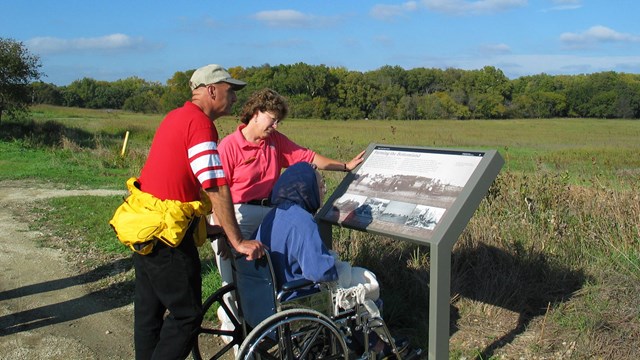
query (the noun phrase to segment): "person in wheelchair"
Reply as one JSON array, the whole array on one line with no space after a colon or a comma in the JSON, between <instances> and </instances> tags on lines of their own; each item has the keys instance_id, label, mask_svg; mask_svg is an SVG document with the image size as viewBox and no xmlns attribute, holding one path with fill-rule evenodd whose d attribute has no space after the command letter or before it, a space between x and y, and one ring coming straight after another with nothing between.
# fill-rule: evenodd
<instances>
[{"instance_id":1,"label":"person in wheelchair","mask_svg":"<svg viewBox=\"0 0 640 360\"><path fill-rule=\"evenodd\" d=\"M266 215L258 229L255 238L263 243L268 249L277 283L282 284L304 279L316 282L336 282L341 289L362 289L360 302L366 299L367 310L380 318L378 307L382 304L378 299L377 282L373 273L361 268L352 267L345 262L340 261L335 253L330 252L322 242L314 215L321 206L326 190L322 176L311 164L300 162L286 169L275 185L270 198L274 208ZM393 355L393 346L383 340L385 335L377 336L373 332L368 343L377 354L377 358L385 358ZM395 341L396 352L401 353L408 353L408 340ZM357 287L351 282L356 278L365 283ZM356 333L355 342L361 342L365 339ZM287 297L304 295L300 291Z\"/></svg>"}]
</instances>

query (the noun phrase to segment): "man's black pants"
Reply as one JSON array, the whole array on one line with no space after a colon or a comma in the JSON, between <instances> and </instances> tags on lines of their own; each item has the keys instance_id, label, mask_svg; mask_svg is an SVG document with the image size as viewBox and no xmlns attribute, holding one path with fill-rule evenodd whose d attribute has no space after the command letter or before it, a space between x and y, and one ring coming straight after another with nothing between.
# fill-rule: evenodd
<instances>
[{"instance_id":1,"label":"man's black pants","mask_svg":"<svg viewBox=\"0 0 640 360\"><path fill-rule=\"evenodd\" d=\"M151 254L145 255L134 254L135 279L134 320L134 333L136 360L163 359L183 359L187 357L193 345L196 332L202 320L201 277L201 267L198 252L189 230L179 246L175 248L168 247L159 240Z\"/></svg>"}]
</instances>

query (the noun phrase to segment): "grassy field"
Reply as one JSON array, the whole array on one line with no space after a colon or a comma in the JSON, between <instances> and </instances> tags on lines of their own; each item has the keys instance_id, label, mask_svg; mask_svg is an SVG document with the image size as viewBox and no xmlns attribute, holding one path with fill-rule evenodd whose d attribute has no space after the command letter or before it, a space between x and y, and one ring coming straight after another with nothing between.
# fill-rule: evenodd
<instances>
[{"instance_id":1,"label":"grassy field","mask_svg":"<svg viewBox=\"0 0 640 360\"><path fill-rule=\"evenodd\" d=\"M506 161L501 173L458 241L452 254L451 359L484 359L627 359L640 358L640 300L640 121L580 119L482 121L336 121L286 119L278 129L295 141L328 156L347 160L371 143L469 149L497 149ZM0 122L0 180L28 180L66 188L124 188L124 180L139 173L160 116L40 106L32 110L33 121L20 123ZM337 227L334 231L334 248L347 260L375 271L382 285L385 318L396 334L409 335L415 344L426 347L429 264L428 248ZM90 236L82 236L82 244L117 259L127 255L106 225L120 199L116 197L101 198L83 197L51 200L41 210L46 216L35 216L34 226L63 234L74 234L85 228L95 229ZM237 121L229 116L216 122L222 137L235 129ZM329 192L342 180L342 173L326 172ZM206 292L218 287L216 276L205 277ZM131 132L125 157L120 154L126 130ZM215 271L207 260L211 253L204 247L203 256L207 271Z\"/></svg>"}]
</instances>

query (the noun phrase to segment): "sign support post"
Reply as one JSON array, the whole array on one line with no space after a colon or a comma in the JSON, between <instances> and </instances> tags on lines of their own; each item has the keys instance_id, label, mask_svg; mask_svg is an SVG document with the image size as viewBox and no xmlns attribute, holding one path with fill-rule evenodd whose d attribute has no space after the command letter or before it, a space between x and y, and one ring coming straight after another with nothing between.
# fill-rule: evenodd
<instances>
[{"instance_id":1,"label":"sign support post","mask_svg":"<svg viewBox=\"0 0 640 360\"><path fill-rule=\"evenodd\" d=\"M429 310L429 328L428 351L428 359L448 359L449 349L450 319L450 289L451 255L452 250L449 246L442 244L430 244L430 277L429 302L428 306Z\"/></svg>"}]
</instances>

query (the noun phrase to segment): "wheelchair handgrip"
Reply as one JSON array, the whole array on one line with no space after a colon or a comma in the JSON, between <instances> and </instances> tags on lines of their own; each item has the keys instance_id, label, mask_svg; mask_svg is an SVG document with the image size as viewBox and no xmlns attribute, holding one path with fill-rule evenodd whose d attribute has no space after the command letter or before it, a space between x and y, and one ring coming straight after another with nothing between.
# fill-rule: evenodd
<instances>
[{"instance_id":1,"label":"wheelchair handgrip","mask_svg":"<svg viewBox=\"0 0 640 360\"><path fill-rule=\"evenodd\" d=\"M308 287L315 284L316 283L312 281L307 279L297 279L299 280L294 280L286 283L284 284L283 285L281 290L284 292L288 292L296 290L303 288Z\"/></svg>"}]
</instances>

